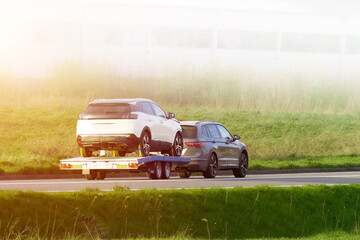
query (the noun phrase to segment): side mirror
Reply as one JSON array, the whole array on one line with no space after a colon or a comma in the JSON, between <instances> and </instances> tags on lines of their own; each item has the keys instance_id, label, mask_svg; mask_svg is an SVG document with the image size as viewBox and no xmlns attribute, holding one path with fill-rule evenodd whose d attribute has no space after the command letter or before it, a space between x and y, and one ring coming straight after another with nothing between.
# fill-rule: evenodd
<instances>
[{"instance_id":1,"label":"side mirror","mask_svg":"<svg viewBox=\"0 0 360 240\"><path fill-rule=\"evenodd\" d=\"M175 118L175 114L171 112L169 112L168 115L169 119Z\"/></svg>"},{"instance_id":2,"label":"side mirror","mask_svg":"<svg viewBox=\"0 0 360 240\"><path fill-rule=\"evenodd\" d=\"M234 135L234 139L233 137L234 141L236 140L240 140L240 136L238 135Z\"/></svg>"}]
</instances>

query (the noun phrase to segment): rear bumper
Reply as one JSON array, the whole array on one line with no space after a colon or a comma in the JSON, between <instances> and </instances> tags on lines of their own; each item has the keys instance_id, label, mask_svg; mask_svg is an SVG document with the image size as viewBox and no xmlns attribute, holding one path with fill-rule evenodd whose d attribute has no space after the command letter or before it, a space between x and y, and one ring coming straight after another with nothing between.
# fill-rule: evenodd
<instances>
[{"instance_id":1,"label":"rear bumper","mask_svg":"<svg viewBox=\"0 0 360 240\"><path fill-rule=\"evenodd\" d=\"M101 150L127 150L132 151L138 148L139 142L140 144L140 139L138 138L133 134L123 134L119 135L78 135L77 138L77 142L79 147L84 147L92 149Z\"/></svg>"},{"instance_id":2,"label":"rear bumper","mask_svg":"<svg viewBox=\"0 0 360 240\"><path fill-rule=\"evenodd\" d=\"M186 167L191 171L195 171L193 172L200 171L206 171L206 170L208 166L208 159L201 158L197 158L191 157L191 162L186 165Z\"/></svg>"}]
</instances>

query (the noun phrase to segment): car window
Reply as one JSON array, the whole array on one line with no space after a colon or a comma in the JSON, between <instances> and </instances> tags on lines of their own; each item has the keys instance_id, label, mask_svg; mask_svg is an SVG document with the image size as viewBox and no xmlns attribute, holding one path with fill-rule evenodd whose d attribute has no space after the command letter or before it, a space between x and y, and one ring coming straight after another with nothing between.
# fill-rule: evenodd
<instances>
[{"instance_id":1,"label":"car window","mask_svg":"<svg viewBox=\"0 0 360 240\"><path fill-rule=\"evenodd\" d=\"M194 126L181 126L182 128L182 132L183 138L196 138L197 136L197 128Z\"/></svg>"},{"instance_id":2,"label":"car window","mask_svg":"<svg viewBox=\"0 0 360 240\"><path fill-rule=\"evenodd\" d=\"M210 136L213 138L221 138L218 130L216 126L214 125L206 125L209 131Z\"/></svg>"},{"instance_id":3,"label":"car window","mask_svg":"<svg viewBox=\"0 0 360 240\"><path fill-rule=\"evenodd\" d=\"M151 107L150 103L146 102L142 102L141 105L142 112L150 115L154 115L153 109Z\"/></svg>"},{"instance_id":4,"label":"car window","mask_svg":"<svg viewBox=\"0 0 360 240\"><path fill-rule=\"evenodd\" d=\"M217 125L217 127L220 133L222 139L231 139L233 138L231 134L230 134L226 128L220 125Z\"/></svg>"},{"instance_id":5,"label":"car window","mask_svg":"<svg viewBox=\"0 0 360 240\"><path fill-rule=\"evenodd\" d=\"M202 135L206 137L209 137L208 132L206 128L206 126L202 126L201 129Z\"/></svg>"},{"instance_id":6,"label":"car window","mask_svg":"<svg viewBox=\"0 0 360 240\"><path fill-rule=\"evenodd\" d=\"M131 113L134 106L131 105L126 103L103 103L99 104L90 104L86 109L83 115L87 117L85 118L92 119L117 119L128 118L130 113Z\"/></svg>"},{"instance_id":7,"label":"car window","mask_svg":"<svg viewBox=\"0 0 360 240\"><path fill-rule=\"evenodd\" d=\"M155 115L161 117L166 118L167 115L166 114L158 105L151 103L153 104L151 104L155 113Z\"/></svg>"}]
</instances>

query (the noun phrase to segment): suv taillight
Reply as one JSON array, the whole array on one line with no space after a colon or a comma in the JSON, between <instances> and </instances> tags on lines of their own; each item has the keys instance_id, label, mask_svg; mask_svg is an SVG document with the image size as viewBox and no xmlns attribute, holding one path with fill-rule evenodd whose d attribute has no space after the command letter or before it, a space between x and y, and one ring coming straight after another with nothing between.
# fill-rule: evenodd
<instances>
[{"instance_id":1,"label":"suv taillight","mask_svg":"<svg viewBox=\"0 0 360 240\"><path fill-rule=\"evenodd\" d=\"M77 137L77 141L80 145L81 141L81 136L79 134Z\"/></svg>"},{"instance_id":2,"label":"suv taillight","mask_svg":"<svg viewBox=\"0 0 360 240\"><path fill-rule=\"evenodd\" d=\"M189 147L204 148L203 144L199 142L186 142L185 144Z\"/></svg>"}]
</instances>

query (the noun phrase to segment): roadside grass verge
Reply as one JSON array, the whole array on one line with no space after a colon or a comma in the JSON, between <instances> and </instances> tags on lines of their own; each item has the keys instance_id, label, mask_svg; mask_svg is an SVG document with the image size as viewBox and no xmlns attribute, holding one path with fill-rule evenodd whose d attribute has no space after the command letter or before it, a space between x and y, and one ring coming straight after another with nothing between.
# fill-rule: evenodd
<instances>
[{"instance_id":1,"label":"roadside grass verge","mask_svg":"<svg viewBox=\"0 0 360 240\"><path fill-rule=\"evenodd\" d=\"M349 170L360 167L360 155L347 155L343 156L327 156L305 157L289 157L273 159L251 159L250 165L249 169L255 170L274 169L291 169L314 168L345 168Z\"/></svg>"},{"instance_id":2,"label":"roadside grass verge","mask_svg":"<svg viewBox=\"0 0 360 240\"><path fill-rule=\"evenodd\" d=\"M360 132L360 115L352 114L295 113L244 111L233 109L186 107L169 106L165 104L165 110L175 112L177 120L215 120L225 125L231 133L240 135L242 140L248 147L250 159L250 169L307 168L342 167L349 168L360 166L360 150L359 146ZM54 173L59 172L59 160L65 158L79 156L76 140L76 125L79 114L83 112L87 104L76 104L76 98L66 100L70 104L64 104L60 98L60 104L46 103L42 105L36 105L0 106L0 133L0 174L15 173L19 174L46 173Z\"/></svg>"},{"instance_id":3,"label":"roadside grass verge","mask_svg":"<svg viewBox=\"0 0 360 240\"><path fill-rule=\"evenodd\" d=\"M218 188L208 189L176 190L155 190L130 191L123 188L117 188L111 192L102 192L96 189L89 189L78 192L66 193L50 193L7 191L0 191L0 206L7 206L0 209L1 222L0 229L0 236L5 239L10 238L45 238L49 239L66 238L74 239L105 238L109 239L124 238L150 238L191 239L195 238L250 239L304 238L309 239L335 238L349 239L359 237L360 231L359 214L360 186L356 185L338 186L313 186L284 188L266 187L223 189Z\"/></svg>"}]
</instances>

